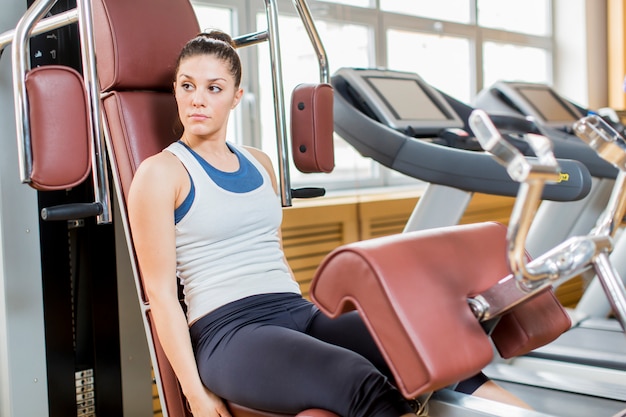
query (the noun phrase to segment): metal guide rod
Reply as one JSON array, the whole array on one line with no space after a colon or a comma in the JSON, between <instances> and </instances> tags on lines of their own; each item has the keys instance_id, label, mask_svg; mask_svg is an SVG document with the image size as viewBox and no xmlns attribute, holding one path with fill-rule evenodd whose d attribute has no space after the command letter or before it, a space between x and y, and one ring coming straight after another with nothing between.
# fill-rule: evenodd
<instances>
[{"instance_id":1,"label":"metal guide rod","mask_svg":"<svg viewBox=\"0 0 626 417\"><path fill-rule=\"evenodd\" d=\"M38 35L52 30L66 26L73 23L77 22L78 18L78 12L75 8L43 19L38 22L32 30L30 34L32 36ZM10 44L14 38L15 30L10 30L0 34L0 51Z\"/></svg>"},{"instance_id":2,"label":"metal guide rod","mask_svg":"<svg viewBox=\"0 0 626 417\"><path fill-rule=\"evenodd\" d=\"M310 10L305 0L293 0L294 5L303 23L313 47L316 53L318 60L320 75L320 81L323 83L330 83L330 78L329 67L326 52L311 15Z\"/></svg>"},{"instance_id":3,"label":"metal guide rod","mask_svg":"<svg viewBox=\"0 0 626 417\"><path fill-rule=\"evenodd\" d=\"M79 0L75 9L43 19L41 18L49 12L57 0L37 0L27 11L18 24L15 30L6 32L0 35L0 45L3 49L8 43L13 43L13 80L17 132L19 174L22 183L29 183L32 170L32 156L28 99L25 89L25 75L30 68L28 40L33 36L77 22L78 26L82 54L83 78L89 102L90 127L92 131L92 176L94 184L94 201L102 206L102 213L97 216L98 223L110 223L112 218L106 158L104 156L104 145L99 94L95 63L95 52L91 14L91 3L87 0Z\"/></svg>"},{"instance_id":4,"label":"metal guide rod","mask_svg":"<svg viewBox=\"0 0 626 417\"><path fill-rule=\"evenodd\" d=\"M92 174L95 202L102 205L102 213L96 217L99 224L107 224L112 222L111 192L110 194L108 167L105 154L105 146L103 131L103 116L101 110L100 94L96 68L95 45L93 30L92 12L90 0L78 0L77 7L79 18L79 34L82 54L83 80L89 101L92 136Z\"/></svg>"},{"instance_id":5,"label":"metal guide rod","mask_svg":"<svg viewBox=\"0 0 626 417\"><path fill-rule=\"evenodd\" d=\"M14 32L14 37L12 41L12 70L16 124L18 159L19 175L22 183L29 183L32 169L32 159L29 116L28 111L28 100L25 91L25 76L29 68L29 57L30 49L28 43L31 31L37 21L50 11L57 0L36 0L19 21Z\"/></svg>"},{"instance_id":6,"label":"metal guide rod","mask_svg":"<svg viewBox=\"0 0 626 417\"><path fill-rule=\"evenodd\" d=\"M272 72L275 121L277 140L278 164L280 193L283 206L287 207L292 205L289 166L288 146L286 126L282 71L279 40L278 17L278 11L274 0L265 0L268 25L268 37L270 53L270 61Z\"/></svg>"},{"instance_id":7,"label":"metal guide rod","mask_svg":"<svg viewBox=\"0 0 626 417\"><path fill-rule=\"evenodd\" d=\"M268 40L268 31L260 31L249 34L239 36L233 39L233 41L238 48L241 47L249 46L257 44L264 42Z\"/></svg>"},{"instance_id":8,"label":"metal guide rod","mask_svg":"<svg viewBox=\"0 0 626 417\"><path fill-rule=\"evenodd\" d=\"M615 315L624 332L626 332L626 289L617 271L611 262L608 253L601 253L594 259L594 265L596 273L603 288Z\"/></svg>"}]
</instances>

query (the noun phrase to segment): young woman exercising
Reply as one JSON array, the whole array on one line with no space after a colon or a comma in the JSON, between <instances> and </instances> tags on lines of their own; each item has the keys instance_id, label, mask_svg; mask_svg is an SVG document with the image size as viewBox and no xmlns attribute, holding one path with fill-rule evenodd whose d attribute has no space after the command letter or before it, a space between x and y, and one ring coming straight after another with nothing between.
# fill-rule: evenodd
<instances>
[{"instance_id":1,"label":"young woman exercising","mask_svg":"<svg viewBox=\"0 0 626 417\"><path fill-rule=\"evenodd\" d=\"M174 88L183 133L179 140L141 164L132 183L128 204L129 216L135 248L160 341L176 374L195 417L231 416L221 398L255 409L294 414L308 408L323 408L346 417L393 417L414 415L410 405L393 386L389 370L358 314L351 313L334 320L328 319L311 303L303 298L283 253L280 232L282 211L270 159L261 151L227 141L227 123L230 112L241 101L241 65L230 36L215 30L190 40L182 50L176 66ZM461 391L520 405L519 401L480 374L458 385ZM187 311L185 316L179 303L176 276L183 283Z\"/></svg>"}]
</instances>

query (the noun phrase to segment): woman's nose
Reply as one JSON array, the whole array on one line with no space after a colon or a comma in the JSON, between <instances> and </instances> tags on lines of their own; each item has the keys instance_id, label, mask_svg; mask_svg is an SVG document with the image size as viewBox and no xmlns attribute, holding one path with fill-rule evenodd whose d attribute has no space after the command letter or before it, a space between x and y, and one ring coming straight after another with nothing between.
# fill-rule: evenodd
<instances>
[{"instance_id":1,"label":"woman's nose","mask_svg":"<svg viewBox=\"0 0 626 417\"><path fill-rule=\"evenodd\" d=\"M198 106L203 105L205 102L205 96L204 92L199 89L194 92L194 93L192 97L192 104Z\"/></svg>"}]
</instances>

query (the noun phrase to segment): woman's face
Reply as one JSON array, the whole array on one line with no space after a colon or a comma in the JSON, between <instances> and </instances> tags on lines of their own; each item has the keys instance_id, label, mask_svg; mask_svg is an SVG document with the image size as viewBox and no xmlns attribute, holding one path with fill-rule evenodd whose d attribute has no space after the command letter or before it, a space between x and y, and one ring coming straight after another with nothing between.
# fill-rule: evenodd
<instances>
[{"instance_id":1,"label":"woman's face","mask_svg":"<svg viewBox=\"0 0 626 417\"><path fill-rule=\"evenodd\" d=\"M177 102L179 117L182 123L186 136L195 136L205 138L211 138L221 134L224 139L228 119L230 112L239 102L243 93L242 89L235 87L234 79L229 70L227 63L210 55L195 55L185 59L180 63L174 84L175 96Z\"/></svg>"}]
</instances>

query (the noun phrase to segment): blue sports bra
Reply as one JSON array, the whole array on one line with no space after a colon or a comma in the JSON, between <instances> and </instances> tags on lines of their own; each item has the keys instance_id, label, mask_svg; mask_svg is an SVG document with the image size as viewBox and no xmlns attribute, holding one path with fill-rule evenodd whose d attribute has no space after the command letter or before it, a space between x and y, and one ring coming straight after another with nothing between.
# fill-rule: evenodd
<instances>
[{"instance_id":1,"label":"blue sports bra","mask_svg":"<svg viewBox=\"0 0 626 417\"><path fill-rule=\"evenodd\" d=\"M213 182L223 189L235 193L244 193L252 191L262 185L263 181L262 175L252 163L234 147L227 143L228 148L236 155L239 161L239 169L234 172L227 172L221 171L212 166L196 152L183 142L179 141L197 160ZM179 222L189 210L194 200L195 194L195 186L190 175L191 187L189 193L180 206L176 208L174 213L175 223Z\"/></svg>"}]
</instances>

